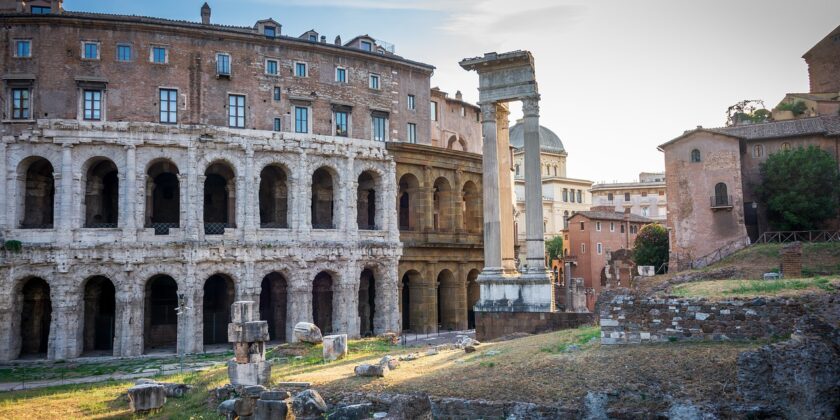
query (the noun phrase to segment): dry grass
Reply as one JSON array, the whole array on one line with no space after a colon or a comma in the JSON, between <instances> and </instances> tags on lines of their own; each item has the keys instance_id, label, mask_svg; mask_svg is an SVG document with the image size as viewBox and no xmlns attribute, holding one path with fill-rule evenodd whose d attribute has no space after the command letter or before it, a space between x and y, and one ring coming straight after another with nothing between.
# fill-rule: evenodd
<instances>
[{"instance_id":1,"label":"dry grass","mask_svg":"<svg viewBox=\"0 0 840 420\"><path fill-rule=\"evenodd\" d=\"M810 293L836 290L840 285L840 278L826 278L818 277L803 279L757 280L715 280L696 282L679 285L673 287L671 294L684 297L702 297L714 300L737 298L766 297L785 297L796 296Z\"/></svg>"}]
</instances>

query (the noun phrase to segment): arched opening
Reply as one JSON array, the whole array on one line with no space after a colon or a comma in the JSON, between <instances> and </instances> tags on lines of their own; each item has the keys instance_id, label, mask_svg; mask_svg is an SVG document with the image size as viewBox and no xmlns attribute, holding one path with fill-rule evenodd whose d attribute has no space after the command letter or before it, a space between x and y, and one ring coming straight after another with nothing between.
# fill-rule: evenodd
<instances>
[{"instance_id":1,"label":"arched opening","mask_svg":"<svg viewBox=\"0 0 840 420\"><path fill-rule=\"evenodd\" d=\"M467 151L467 147L466 142L463 138L458 138L453 134L448 141L447 148L454 150Z\"/></svg>"},{"instance_id":2,"label":"arched opening","mask_svg":"<svg viewBox=\"0 0 840 420\"><path fill-rule=\"evenodd\" d=\"M224 229L235 227L236 188L234 171L228 164L221 162L214 162L205 170L204 193L204 225L205 235L220 235L224 233Z\"/></svg>"},{"instance_id":3,"label":"arched opening","mask_svg":"<svg viewBox=\"0 0 840 420\"><path fill-rule=\"evenodd\" d=\"M398 203L399 229L411 231L417 230L417 224L420 216L418 209L420 203L417 199L417 194L419 187L419 180L412 174L405 174L400 179L399 184Z\"/></svg>"},{"instance_id":4,"label":"arched opening","mask_svg":"<svg viewBox=\"0 0 840 420\"><path fill-rule=\"evenodd\" d=\"M360 336L367 336L374 335L375 296L375 280L373 272L369 269L364 269L360 276L360 280L358 302L358 310L360 321Z\"/></svg>"},{"instance_id":5,"label":"arched opening","mask_svg":"<svg viewBox=\"0 0 840 420\"><path fill-rule=\"evenodd\" d=\"M435 180L433 188L433 222L435 230L440 231L450 231L452 228L452 201L451 196L452 190L449 182L446 178L440 177Z\"/></svg>"},{"instance_id":6,"label":"arched opening","mask_svg":"<svg viewBox=\"0 0 840 420\"><path fill-rule=\"evenodd\" d=\"M109 353L113 348L115 329L115 315L116 309L115 288L113 284L106 276L96 276L87 280L84 291L84 314L83 351L87 353L94 352L104 352Z\"/></svg>"},{"instance_id":7,"label":"arched opening","mask_svg":"<svg viewBox=\"0 0 840 420\"><path fill-rule=\"evenodd\" d=\"M402 319L402 329L406 331L423 332L428 322L427 318L430 314L425 313L422 309L421 303L423 296L423 280L419 272L411 270L404 274L401 280L400 287L401 296L400 300Z\"/></svg>"},{"instance_id":8,"label":"arched opening","mask_svg":"<svg viewBox=\"0 0 840 420\"><path fill-rule=\"evenodd\" d=\"M118 224L118 213L119 191L118 171L116 165L111 160L102 158L90 164L86 174L85 185L85 228L116 228Z\"/></svg>"},{"instance_id":9,"label":"arched opening","mask_svg":"<svg viewBox=\"0 0 840 420\"><path fill-rule=\"evenodd\" d=\"M326 272L321 272L314 278L312 291L313 295L312 301L313 319L315 325L319 327L324 335L328 334L333 332L332 321L333 280L331 275Z\"/></svg>"},{"instance_id":10,"label":"arched opening","mask_svg":"<svg viewBox=\"0 0 840 420\"><path fill-rule=\"evenodd\" d=\"M454 330L461 329L461 319L460 311L462 306L459 302L463 294L452 272L444 268L438 275L437 280L437 309L439 330Z\"/></svg>"},{"instance_id":11,"label":"arched opening","mask_svg":"<svg viewBox=\"0 0 840 420\"><path fill-rule=\"evenodd\" d=\"M358 229L363 230L377 230L376 221L376 175L369 171L365 171L358 177L357 202L357 219Z\"/></svg>"},{"instance_id":12,"label":"arched opening","mask_svg":"<svg viewBox=\"0 0 840 420\"><path fill-rule=\"evenodd\" d=\"M288 228L288 180L286 171L278 165L269 165L263 169L260 175L259 197L260 227L265 228Z\"/></svg>"},{"instance_id":13,"label":"arched opening","mask_svg":"<svg viewBox=\"0 0 840 420\"><path fill-rule=\"evenodd\" d=\"M312 227L318 229L334 229L334 211L333 206L334 198L334 191L333 176L327 168L322 167L316 170L312 176L311 219Z\"/></svg>"},{"instance_id":14,"label":"arched opening","mask_svg":"<svg viewBox=\"0 0 840 420\"><path fill-rule=\"evenodd\" d=\"M177 316L176 309L178 305L178 286L174 279L167 275L156 275L147 282L145 290L144 335L145 351L164 349L175 350L177 342Z\"/></svg>"},{"instance_id":15,"label":"arched opening","mask_svg":"<svg viewBox=\"0 0 840 420\"><path fill-rule=\"evenodd\" d=\"M179 227L180 213L180 192L177 166L167 160L159 160L151 165L147 171L146 186L146 206L145 227L154 229L156 235L165 235L169 233L169 229Z\"/></svg>"},{"instance_id":16,"label":"arched opening","mask_svg":"<svg viewBox=\"0 0 840 420\"><path fill-rule=\"evenodd\" d=\"M475 184L471 181L467 181L464 185L462 191L462 199L463 229L469 233L480 233L483 221L482 216L482 209L481 196Z\"/></svg>"},{"instance_id":17,"label":"arched opening","mask_svg":"<svg viewBox=\"0 0 840 420\"><path fill-rule=\"evenodd\" d=\"M48 349L52 309L51 305L50 288L45 279L37 278L27 279L21 289L20 295L22 304L21 311L20 333L21 341L20 358L41 358L46 357Z\"/></svg>"},{"instance_id":18,"label":"arched opening","mask_svg":"<svg viewBox=\"0 0 840 420\"><path fill-rule=\"evenodd\" d=\"M260 301L260 319L268 321L270 339L283 342L287 341L286 334L287 292L288 285L285 278L281 273L273 272L264 277L261 284Z\"/></svg>"},{"instance_id":19,"label":"arched opening","mask_svg":"<svg viewBox=\"0 0 840 420\"><path fill-rule=\"evenodd\" d=\"M227 343L227 328L230 321L230 309L235 297L235 288L233 280L226 275L220 274L214 274L205 281L202 309L203 309L203 340L204 344L218 344Z\"/></svg>"},{"instance_id":20,"label":"arched opening","mask_svg":"<svg viewBox=\"0 0 840 420\"><path fill-rule=\"evenodd\" d=\"M694 148L691 152L690 157L691 162L696 163L701 161L701 154L699 150Z\"/></svg>"},{"instance_id":21,"label":"arched opening","mask_svg":"<svg viewBox=\"0 0 840 420\"><path fill-rule=\"evenodd\" d=\"M20 225L24 229L51 229L54 225L54 204L55 192L54 169L49 160L39 157L24 160L25 170L24 199Z\"/></svg>"},{"instance_id":22,"label":"arched opening","mask_svg":"<svg viewBox=\"0 0 840 420\"><path fill-rule=\"evenodd\" d=\"M724 206L731 205L728 196L727 185L724 183L719 183L715 185L714 200L715 206Z\"/></svg>"},{"instance_id":23,"label":"arched opening","mask_svg":"<svg viewBox=\"0 0 840 420\"><path fill-rule=\"evenodd\" d=\"M467 316L468 320L467 327L469 329L475 329L475 312L474 308L478 303L480 299L480 287L477 282L477 278L479 274L479 270L474 269L468 273L467 280Z\"/></svg>"}]
</instances>

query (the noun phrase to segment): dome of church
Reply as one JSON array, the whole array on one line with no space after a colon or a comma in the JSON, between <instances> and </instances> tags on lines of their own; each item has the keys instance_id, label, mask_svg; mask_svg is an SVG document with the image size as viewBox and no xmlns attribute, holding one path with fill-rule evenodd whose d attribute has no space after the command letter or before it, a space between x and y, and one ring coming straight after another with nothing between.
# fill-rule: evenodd
<instances>
[{"instance_id":1,"label":"dome of church","mask_svg":"<svg viewBox=\"0 0 840 420\"><path fill-rule=\"evenodd\" d=\"M552 153L560 153L565 152L564 145L558 136L549 129L540 125L539 132L541 151ZM524 145L524 124L519 121L509 129L510 145L517 149L523 149Z\"/></svg>"}]
</instances>

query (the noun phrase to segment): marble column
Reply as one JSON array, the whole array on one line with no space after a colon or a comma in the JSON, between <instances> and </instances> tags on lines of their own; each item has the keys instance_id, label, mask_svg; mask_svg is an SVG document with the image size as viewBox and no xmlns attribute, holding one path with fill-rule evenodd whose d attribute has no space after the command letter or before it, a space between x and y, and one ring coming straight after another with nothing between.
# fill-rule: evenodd
<instances>
[{"instance_id":1,"label":"marble column","mask_svg":"<svg viewBox=\"0 0 840 420\"><path fill-rule=\"evenodd\" d=\"M296 324L300 322L313 322L312 303L312 297L311 282L306 286L291 284L287 292L287 315L286 336L288 342L294 342L299 341L295 338L293 330Z\"/></svg>"},{"instance_id":2,"label":"marble column","mask_svg":"<svg viewBox=\"0 0 840 420\"><path fill-rule=\"evenodd\" d=\"M523 99L524 127L524 144L525 154L524 158L525 182L526 237L526 271L530 273L542 273L546 271L545 258L541 170L539 128L539 96Z\"/></svg>"},{"instance_id":3,"label":"marble column","mask_svg":"<svg viewBox=\"0 0 840 420\"><path fill-rule=\"evenodd\" d=\"M124 179L125 183L123 189L125 194L119 209L121 214L119 221L123 228L124 240L134 242L136 239L137 232L136 227L137 200L136 189L136 148L133 144L126 146L126 166Z\"/></svg>"},{"instance_id":4,"label":"marble column","mask_svg":"<svg viewBox=\"0 0 840 420\"><path fill-rule=\"evenodd\" d=\"M495 103L485 103L480 105L482 118L483 148L483 174L482 183L484 200L483 207L484 227L483 231L484 241L484 270L486 274L500 273L502 269L501 221L499 195L499 183L500 175L497 169L499 163L497 140L497 108Z\"/></svg>"}]
</instances>

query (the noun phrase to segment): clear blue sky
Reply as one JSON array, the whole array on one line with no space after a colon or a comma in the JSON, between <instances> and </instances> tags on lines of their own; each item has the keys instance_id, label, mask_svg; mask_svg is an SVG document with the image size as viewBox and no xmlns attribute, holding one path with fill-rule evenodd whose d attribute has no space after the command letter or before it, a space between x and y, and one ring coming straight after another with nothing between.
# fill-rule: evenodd
<instances>
[{"instance_id":1,"label":"clear blue sky","mask_svg":"<svg viewBox=\"0 0 840 420\"><path fill-rule=\"evenodd\" d=\"M517 0L211 0L213 23L248 26L270 16L283 25L283 34L295 36L314 28L331 42L337 34L345 40L364 33L396 45L396 52L407 58L429 63L438 67L431 84L451 93L460 88L467 100L477 101L477 75L463 71L457 64L460 59L493 51L524 49L534 52L541 95L541 123L558 133L569 153L568 176L596 181L631 180L641 171L662 170L664 164L656 146L698 125L710 127L723 125L726 107L743 99L763 99L771 108L788 92L808 91L807 70L801 55L840 24L840 0L768 0L760 2L721 0L686 1L678 0ZM65 0L65 9L154 16L198 21L202 0Z\"/></svg>"}]
</instances>

